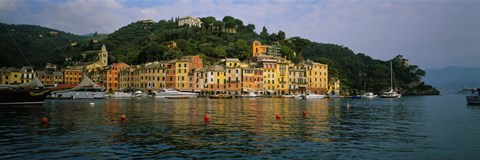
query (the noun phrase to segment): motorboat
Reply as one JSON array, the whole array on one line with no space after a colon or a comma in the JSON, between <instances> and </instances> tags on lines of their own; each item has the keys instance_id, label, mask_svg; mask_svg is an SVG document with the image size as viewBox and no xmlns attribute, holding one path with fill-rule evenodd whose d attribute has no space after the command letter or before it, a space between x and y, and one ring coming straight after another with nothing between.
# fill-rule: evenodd
<instances>
[{"instance_id":1,"label":"motorboat","mask_svg":"<svg viewBox=\"0 0 480 160\"><path fill-rule=\"evenodd\" d=\"M132 95L132 97L136 98L139 97L144 97L148 96L141 91L142 90L139 90L135 91Z\"/></svg>"},{"instance_id":2,"label":"motorboat","mask_svg":"<svg viewBox=\"0 0 480 160\"><path fill-rule=\"evenodd\" d=\"M325 98L325 95L312 93L308 93L300 96L302 97L300 98L305 99L321 99Z\"/></svg>"},{"instance_id":3,"label":"motorboat","mask_svg":"<svg viewBox=\"0 0 480 160\"><path fill-rule=\"evenodd\" d=\"M216 99L229 99L235 97L233 95L223 94L218 94L214 95L210 95L209 98Z\"/></svg>"},{"instance_id":4,"label":"motorboat","mask_svg":"<svg viewBox=\"0 0 480 160\"><path fill-rule=\"evenodd\" d=\"M376 95L371 92L368 92L364 93L362 96L361 94L361 98L363 98L372 99L377 97L377 95Z\"/></svg>"},{"instance_id":5,"label":"motorboat","mask_svg":"<svg viewBox=\"0 0 480 160\"><path fill-rule=\"evenodd\" d=\"M150 94L154 96L154 98L163 98L174 99L178 99L182 97L190 98L194 98L198 97L198 93L185 92L181 92L176 90L170 89L163 89L165 90L158 92L154 91L150 92L152 93Z\"/></svg>"},{"instance_id":6,"label":"motorboat","mask_svg":"<svg viewBox=\"0 0 480 160\"><path fill-rule=\"evenodd\" d=\"M476 88L478 89L473 89L471 93L471 95L467 95L466 98L468 104L480 104L480 89Z\"/></svg>"},{"instance_id":7,"label":"motorboat","mask_svg":"<svg viewBox=\"0 0 480 160\"><path fill-rule=\"evenodd\" d=\"M258 95L253 92L249 92L241 97L246 98L258 98L261 96L259 95Z\"/></svg>"},{"instance_id":8,"label":"motorboat","mask_svg":"<svg viewBox=\"0 0 480 160\"><path fill-rule=\"evenodd\" d=\"M280 96L282 97L280 98L292 98L299 97L299 95L291 94L285 94Z\"/></svg>"},{"instance_id":9,"label":"motorboat","mask_svg":"<svg viewBox=\"0 0 480 160\"><path fill-rule=\"evenodd\" d=\"M33 81L26 83L18 85L0 85L0 105L4 105L31 104L42 104L51 91L45 88L38 78L34 78Z\"/></svg>"},{"instance_id":10,"label":"motorboat","mask_svg":"<svg viewBox=\"0 0 480 160\"><path fill-rule=\"evenodd\" d=\"M134 95L130 92L119 91L115 91L114 94L109 96L111 98L132 98L133 96Z\"/></svg>"},{"instance_id":11,"label":"motorboat","mask_svg":"<svg viewBox=\"0 0 480 160\"><path fill-rule=\"evenodd\" d=\"M53 91L49 97L49 98L58 99L104 99L106 94L105 89L100 87L96 84L89 78L85 75L84 75L80 84L73 88L68 90L65 90Z\"/></svg>"}]
</instances>

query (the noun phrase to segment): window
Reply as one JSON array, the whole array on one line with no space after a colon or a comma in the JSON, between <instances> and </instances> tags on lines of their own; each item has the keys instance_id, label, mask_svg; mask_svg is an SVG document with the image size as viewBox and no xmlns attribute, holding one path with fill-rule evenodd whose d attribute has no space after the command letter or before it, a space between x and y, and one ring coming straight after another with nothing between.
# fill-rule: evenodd
<instances>
[{"instance_id":1,"label":"window","mask_svg":"<svg viewBox=\"0 0 480 160\"><path fill-rule=\"evenodd\" d=\"M178 64L178 67L181 68L181 64Z\"/></svg>"},{"instance_id":2,"label":"window","mask_svg":"<svg viewBox=\"0 0 480 160\"><path fill-rule=\"evenodd\" d=\"M185 69L187 66L187 64L184 64Z\"/></svg>"}]
</instances>

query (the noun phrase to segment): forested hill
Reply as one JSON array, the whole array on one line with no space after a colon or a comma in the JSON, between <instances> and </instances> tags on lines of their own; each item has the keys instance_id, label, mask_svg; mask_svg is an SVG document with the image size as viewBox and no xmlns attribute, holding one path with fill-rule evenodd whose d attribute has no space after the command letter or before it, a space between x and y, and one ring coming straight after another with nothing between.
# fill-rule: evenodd
<instances>
[{"instance_id":1,"label":"forested hill","mask_svg":"<svg viewBox=\"0 0 480 160\"><path fill-rule=\"evenodd\" d=\"M348 48L333 44L324 44L315 42L299 37L286 38L286 33L282 31L270 34L265 26L260 33L255 33L255 24L244 24L242 20L230 16L226 16L221 19L210 17L201 18L203 27L188 27L178 26L178 18L173 18L169 20L161 20L157 22L147 21L137 21L121 28L105 37L81 37L58 31L58 36L47 35L52 29L30 26L24 26L30 28L25 31L15 28L23 25L6 25L9 30L13 28L16 32L24 32L24 36L30 34L32 38L17 40L20 47L30 51L25 56L30 58L33 65L41 67L45 63L66 64L62 61L66 57L70 57L75 61L88 61L94 59L95 55L80 56L88 50L98 50L103 43L109 51L109 63L122 62L130 64L139 64L152 61L173 59L187 55L201 55L207 64L212 64L225 57L236 57L243 61L249 61L252 55L251 46L252 41L258 40L267 45L278 44L281 56L286 57L296 63L308 59L318 62L329 64L329 77L339 78L342 83L342 89L348 93L353 94L362 93L367 90L379 93L390 87L389 62L376 60L362 53L356 54ZM415 65L405 66L401 65L398 57L392 57L395 62L394 67L396 83L402 90L403 94L439 94L436 89L423 83L420 78L426 73ZM5 32L6 28L2 27L4 31L0 32L1 36L2 48L8 48L7 52L2 52L2 57L9 56L18 56L15 45L11 41L9 35ZM16 66L23 59L15 58L15 62L11 59L7 60L2 59L2 65L7 66ZM38 33L35 28L43 28L44 39L34 35ZM170 42L175 42L177 47L169 47ZM14 37L23 35L10 31ZM53 46L47 43L53 41L58 47ZM73 42L78 42L75 46L69 45ZM48 37L49 41L44 37Z\"/></svg>"},{"instance_id":2,"label":"forested hill","mask_svg":"<svg viewBox=\"0 0 480 160\"><path fill-rule=\"evenodd\" d=\"M11 25L0 23L0 49L1 47L0 56L1 56L0 61L1 67L20 67L29 65L34 66L43 66L47 62L62 64L66 55L67 57L66 49L73 42L77 42L86 38L83 37L57 30L33 25Z\"/></svg>"}]
</instances>

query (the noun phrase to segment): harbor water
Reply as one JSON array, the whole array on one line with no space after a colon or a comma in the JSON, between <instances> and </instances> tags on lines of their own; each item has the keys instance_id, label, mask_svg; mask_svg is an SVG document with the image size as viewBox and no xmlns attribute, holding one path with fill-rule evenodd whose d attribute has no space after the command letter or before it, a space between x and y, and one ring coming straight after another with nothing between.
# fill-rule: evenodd
<instances>
[{"instance_id":1,"label":"harbor water","mask_svg":"<svg viewBox=\"0 0 480 160\"><path fill-rule=\"evenodd\" d=\"M168 99L140 98L136 99L48 100L42 105L0 106L0 159L230 159L234 158L243 159L480 159L480 106L468 106L463 95L442 95L440 96L413 96L396 99L339 99L304 100L280 98L211 99L207 98L181 99ZM39 121L46 116L50 121L46 124ZM354 105L349 109L345 108L347 103ZM209 115L209 121L204 121L204 115ZM125 115L126 119L122 120L120 115ZM308 114L303 118L303 111ZM278 113L282 118L276 119Z\"/></svg>"}]
</instances>

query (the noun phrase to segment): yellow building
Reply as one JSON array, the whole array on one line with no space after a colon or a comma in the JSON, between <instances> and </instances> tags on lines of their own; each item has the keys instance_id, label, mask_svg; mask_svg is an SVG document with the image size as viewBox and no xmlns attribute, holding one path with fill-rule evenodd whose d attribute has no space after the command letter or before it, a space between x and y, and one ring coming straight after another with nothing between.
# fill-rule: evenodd
<instances>
[{"instance_id":1,"label":"yellow building","mask_svg":"<svg viewBox=\"0 0 480 160\"><path fill-rule=\"evenodd\" d=\"M269 95L277 95L277 82L278 84L277 77L277 70L276 72L277 66L277 61L274 59L263 59L258 61L258 66L260 66L263 70L263 90L265 91L264 94Z\"/></svg>"},{"instance_id":2,"label":"yellow building","mask_svg":"<svg viewBox=\"0 0 480 160\"><path fill-rule=\"evenodd\" d=\"M207 69L207 80L208 92L211 94L225 93L226 89L226 77L225 66L219 65L215 65L208 68Z\"/></svg>"},{"instance_id":3,"label":"yellow building","mask_svg":"<svg viewBox=\"0 0 480 160\"><path fill-rule=\"evenodd\" d=\"M328 65L315 62L308 60L304 63L306 66L306 77L308 82L307 89L311 92L318 94L326 94L328 90Z\"/></svg>"},{"instance_id":4,"label":"yellow building","mask_svg":"<svg viewBox=\"0 0 480 160\"><path fill-rule=\"evenodd\" d=\"M176 60L175 65L176 66L175 71L176 75L175 88L182 91L191 91L192 89L190 88L189 81L189 73L188 60L184 59L181 59L177 61Z\"/></svg>"},{"instance_id":5,"label":"yellow building","mask_svg":"<svg viewBox=\"0 0 480 160\"><path fill-rule=\"evenodd\" d=\"M20 69L14 68L9 68L7 69L2 71L2 75L1 80L2 78L2 84L6 85L21 84L21 79L22 73Z\"/></svg>"},{"instance_id":6,"label":"yellow building","mask_svg":"<svg viewBox=\"0 0 480 160\"><path fill-rule=\"evenodd\" d=\"M277 95L281 95L288 94L289 84L290 84L289 77L289 66L291 63L290 61L284 58L278 58L277 61L275 69L275 73L277 81L276 91Z\"/></svg>"}]
</instances>

